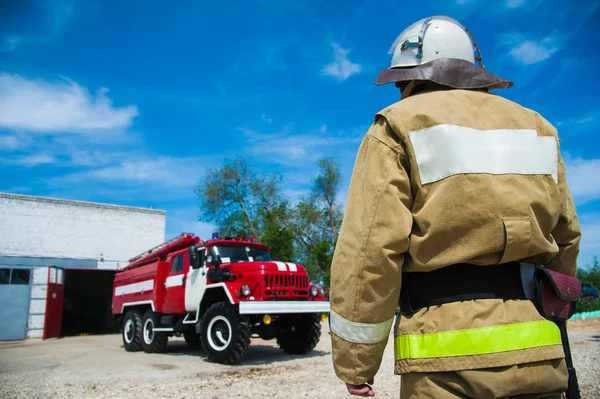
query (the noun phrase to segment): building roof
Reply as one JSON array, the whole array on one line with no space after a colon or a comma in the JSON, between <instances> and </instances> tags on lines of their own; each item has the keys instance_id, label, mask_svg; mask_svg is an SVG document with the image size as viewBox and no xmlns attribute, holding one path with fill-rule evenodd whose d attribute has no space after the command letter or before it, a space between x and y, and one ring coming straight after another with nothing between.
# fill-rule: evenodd
<instances>
[{"instance_id":1,"label":"building roof","mask_svg":"<svg viewBox=\"0 0 600 399\"><path fill-rule=\"evenodd\" d=\"M99 208L118 210L154 214L165 215L167 211L157 209L127 206L92 202L75 200L61 199L47 197L26 195L0 192L0 198L25 201L40 202L75 206Z\"/></svg>"}]
</instances>

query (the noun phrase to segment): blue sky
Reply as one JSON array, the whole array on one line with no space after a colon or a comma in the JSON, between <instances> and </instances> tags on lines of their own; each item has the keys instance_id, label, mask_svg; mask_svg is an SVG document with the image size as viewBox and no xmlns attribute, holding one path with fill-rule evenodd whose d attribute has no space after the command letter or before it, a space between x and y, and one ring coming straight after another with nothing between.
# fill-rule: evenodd
<instances>
[{"instance_id":1,"label":"blue sky","mask_svg":"<svg viewBox=\"0 0 600 399\"><path fill-rule=\"evenodd\" d=\"M426 1L408 4L395 1L281 1L271 0L202 2L46 0L35 1L3 0L0 15L0 191L166 209L168 237L188 230L206 237L213 227L199 222L193 188L206 170L221 165L224 158L244 154L255 168L283 173L286 193L293 200L308 192L318 158L329 154L342 163L345 192L358 146L376 112L399 99L399 93L392 85L377 87L373 84L379 71L390 64L389 46L404 27L425 16L444 14L457 18L472 31L482 51L487 69L516 83L514 88L495 92L538 111L559 129L571 189L577 205L584 234L579 264L587 263L595 253L600 255L600 108L598 97L600 54L600 1L482 0Z\"/></svg>"}]
</instances>

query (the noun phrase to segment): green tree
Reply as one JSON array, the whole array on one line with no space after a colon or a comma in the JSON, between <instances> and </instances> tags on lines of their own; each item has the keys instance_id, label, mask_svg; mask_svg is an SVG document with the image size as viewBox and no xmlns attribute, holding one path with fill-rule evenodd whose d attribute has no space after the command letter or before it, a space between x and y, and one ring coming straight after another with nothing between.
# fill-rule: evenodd
<instances>
[{"instance_id":1,"label":"green tree","mask_svg":"<svg viewBox=\"0 0 600 399\"><path fill-rule=\"evenodd\" d=\"M245 159L240 156L232 160L227 159L221 168L209 170L194 190L199 200L199 205L201 212L200 220L216 224L223 235L238 236L250 234L258 241L264 228L275 221L282 210L283 197L281 193L281 176L277 174L264 175L249 167Z\"/></svg>"},{"instance_id":2,"label":"green tree","mask_svg":"<svg viewBox=\"0 0 600 399\"><path fill-rule=\"evenodd\" d=\"M577 272L577 276L580 281L586 282L599 289L600 289L600 262L595 255L591 264L587 264L584 268L578 268ZM594 300L582 300L577 302L576 309L577 312L587 312L591 311L600 310L600 299L596 299Z\"/></svg>"},{"instance_id":3,"label":"green tree","mask_svg":"<svg viewBox=\"0 0 600 399\"><path fill-rule=\"evenodd\" d=\"M321 212L310 199L301 199L298 203L289 213L288 218L282 220L287 228L291 230L295 235L298 245L303 247L304 251L310 251L317 241L318 242L322 232L321 226L323 222Z\"/></svg>"},{"instance_id":4,"label":"green tree","mask_svg":"<svg viewBox=\"0 0 600 399\"><path fill-rule=\"evenodd\" d=\"M286 223L296 236L296 244L299 249L298 254L302 263L306 266L313 280L320 280L329 286L329 271L337 238L343 215L338 204L338 193L341 180L341 174L339 164L329 157L320 159L317 163L319 172L317 176L312 182L311 192L309 196L300 200L291 213Z\"/></svg>"},{"instance_id":5,"label":"green tree","mask_svg":"<svg viewBox=\"0 0 600 399\"><path fill-rule=\"evenodd\" d=\"M196 187L195 192L199 200L200 220L215 224L225 236L245 236L250 232L253 237L271 248L273 259L298 262L305 266L313 280L321 280L329 284L329 270L343 215L338 204L338 193L341 180L341 174L339 164L330 157L320 159L317 163L319 173L312 182L310 195L291 205L282 193L282 176L276 173L264 174L249 167L245 159L241 157L226 159L222 167L209 170Z\"/></svg>"},{"instance_id":6,"label":"green tree","mask_svg":"<svg viewBox=\"0 0 600 399\"><path fill-rule=\"evenodd\" d=\"M327 241L322 241L315 245L312 250L311 253L312 260L314 264L318 269L318 273L319 279L323 281L326 286L329 286L329 274L333 253L333 244Z\"/></svg>"},{"instance_id":7,"label":"green tree","mask_svg":"<svg viewBox=\"0 0 600 399\"><path fill-rule=\"evenodd\" d=\"M600 289L600 262L597 256L595 256L591 264L586 265L586 267L582 268L578 268L577 275L578 279L582 281L590 284L599 289Z\"/></svg>"},{"instance_id":8,"label":"green tree","mask_svg":"<svg viewBox=\"0 0 600 399\"><path fill-rule=\"evenodd\" d=\"M337 205L337 196L341 180L341 173L339 165L332 157L327 157L318 160L317 164L319 168L320 172L316 179L313 182L312 193L314 198L321 203L330 227L332 236L331 242L335 242L337 238L338 227L341 222L341 212L339 212Z\"/></svg>"},{"instance_id":9,"label":"green tree","mask_svg":"<svg viewBox=\"0 0 600 399\"><path fill-rule=\"evenodd\" d=\"M270 247L271 249L271 255L274 260L287 261L292 261L295 259L294 238L295 237L294 233L285 227L275 223L269 223L265 228L264 234L261 237L261 243Z\"/></svg>"}]
</instances>

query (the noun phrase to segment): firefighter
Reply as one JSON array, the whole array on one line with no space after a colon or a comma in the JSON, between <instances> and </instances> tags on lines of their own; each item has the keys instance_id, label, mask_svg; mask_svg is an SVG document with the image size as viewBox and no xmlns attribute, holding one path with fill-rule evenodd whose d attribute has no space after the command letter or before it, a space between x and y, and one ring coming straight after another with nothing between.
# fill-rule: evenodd
<instances>
[{"instance_id":1,"label":"firefighter","mask_svg":"<svg viewBox=\"0 0 600 399\"><path fill-rule=\"evenodd\" d=\"M413 23L400 34L391 47L391 67L380 72L376 85L394 83L401 91L401 100L377 113L360 146L351 179L342 226L332 262L330 322L334 371L354 396L373 396L376 385L372 385L393 327L395 374L401 375L400 398L441 398L560 397L567 387L568 375L558 326L542 316L532 300L530 270L538 264L574 277L581 233L573 201L566 182L566 170L560 153L558 132L542 115L489 92L514 85L486 70L478 47L471 33L459 22L446 16L436 16ZM401 313L395 321L396 306L400 305Z\"/></svg>"}]
</instances>

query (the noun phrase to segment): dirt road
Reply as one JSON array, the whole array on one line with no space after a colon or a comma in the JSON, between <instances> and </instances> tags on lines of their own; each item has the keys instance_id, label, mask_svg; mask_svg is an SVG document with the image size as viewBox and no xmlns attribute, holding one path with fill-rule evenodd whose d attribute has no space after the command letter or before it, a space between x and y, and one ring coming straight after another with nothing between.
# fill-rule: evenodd
<instances>
[{"instance_id":1,"label":"dirt road","mask_svg":"<svg viewBox=\"0 0 600 399\"><path fill-rule=\"evenodd\" d=\"M65 338L43 342L38 340L0 343L0 398L213 398L348 398L344 385L335 377L331 363L331 348L327 326L324 322L322 339L314 352L306 356L287 356L278 349L273 341L253 340L245 361L240 366L226 366L209 363L202 351L189 350L182 339L171 339L167 354L128 353L123 350L119 335L94 336ZM600 326L584 326L571 331L573 351L584 398L600 398ZM374 387L379 398L398 398L400 378L392 374L393 344L390 340Z\"/></svg>"}]
</instances>

